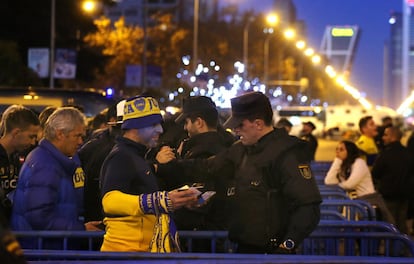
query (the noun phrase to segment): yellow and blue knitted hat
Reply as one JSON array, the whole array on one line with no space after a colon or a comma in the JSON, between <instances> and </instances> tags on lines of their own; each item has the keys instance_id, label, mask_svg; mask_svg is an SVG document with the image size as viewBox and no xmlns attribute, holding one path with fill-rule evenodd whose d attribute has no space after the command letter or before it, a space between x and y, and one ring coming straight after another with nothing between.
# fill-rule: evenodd
<instances>
[{"instance_id":1,"label":"yellow and blue knitted hat","mask_svg":"<svg viewBox=\"0 0 414 264\"><path fill-rule=\"evenodd\" d=\"M154 98L146 96L136 96L126 100L124 107L124 113L123 118L122 129L138 129L148 127L157 124L161 123L163 120L158 103Z\"/></svg>"}]
</instances>

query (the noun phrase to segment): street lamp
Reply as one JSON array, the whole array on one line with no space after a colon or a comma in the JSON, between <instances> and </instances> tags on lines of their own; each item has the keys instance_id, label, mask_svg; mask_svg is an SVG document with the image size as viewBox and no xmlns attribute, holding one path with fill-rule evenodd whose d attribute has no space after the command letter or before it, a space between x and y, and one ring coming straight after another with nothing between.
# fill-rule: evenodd
<instances>
[{"instance_id":1,"label":"street lamp","mask_svg":"<svg viewBox=\"0 0 414 264\"><path fill-rule=\"evenodd\" d=\"M248 76L248 45L249 27L250 23L254 20L254 18L250 16L247 21L244 27L243 32L243 62L244 66L243 79L246 80Z\"/></svg>"},{"instance_id":2,"label":"street lamp","mask_svg":"<svg viewBox=\"0 0 414 264\"><path fill-rule=\"evenodd\" d=\"M268 79L269 58L269 45L270 35L274 33L274 29L273 27L277 25L279 21L279 19L277 15L273 13L272 13L266 16L266 22L269 27L264 28L264 34L265 32L266 36L264 43L264 72L263 81L265 85L267 85Z\"/></svg>"},{"instance_id":3,"label":"street lamp","mask_svg":"<svg viewBox=\"0 0 414 264\"><path fill-rule=\"evenodd\" d=\"M193 24L193 68L194 72L195 72L197 68L198 54L198 33L199 7L199 0L194 0L194 5Z\"/></svg>"},{"instance_id":4,"label":"street lamp","mask_svg":"<svg viewBox=\"0 0 414 264\"><path fill-rule=\"evenodd\" d=\"M146 52L147 54L148 36L147 29L148 23L147 19L148 11L148 0L143 0L143 44L142 63L141 82L141 87L142 91L144 91L146 87L147 81L147 59Z\"/></svg>"},{"instance_id":5,"label":"street lamp","mask_svg":"<svg viewBox=\"0 0 414 264\"><path fill-rule=\"evenodd\" d=\"M82 10L88 13L93 13L97 9L97 5L98 5L96 1L92 0L87 0L83 2L82 3Z\"/></svg>"},{"instance_id":6,"label":"street lamp","mask_svg":"<svg viewBox=\"0 0 414 264\"><path fill-rule=\"evenodd\" d=\"M56 2L55 0L51 0L51 26L50 45L50 62L49 69L50 67L49 76L49 87L50 89L54 89L54 74L55 62L54 64L55 58L55 50L54 52L55 46L55 12Z\"/></svg>"},{"instance_id":7,"label":"street lamp","mask_svg":"<svg viewBox=\"0 0 414 264\"><path fill-rule=\"evenodd\" d=\"M263 81L265 85L266 85L268 81L268 77L269 59L269 43L271 34L273 34L273 29L271 28L267 29L265 29L264 32L266 35L264 42L264 60L263 58L264 66L263 65L264 72Z\"/></svg>"}]
</instances>

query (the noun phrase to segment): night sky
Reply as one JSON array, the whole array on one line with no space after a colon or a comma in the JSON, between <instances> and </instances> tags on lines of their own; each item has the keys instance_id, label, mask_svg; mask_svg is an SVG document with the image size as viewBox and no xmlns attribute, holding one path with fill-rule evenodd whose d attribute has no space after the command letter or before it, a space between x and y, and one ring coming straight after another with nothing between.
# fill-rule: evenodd
<instances>
[{"instance_id":1,"label":"night sky","mask_svg":"<svg viewBox=\"0 0 414 264\"><path fill-rule=\"evenodd\" d=\"M360 29L360 37L354 60L354 63L351 74L350 84L361 91L366 93L366 98L374 103L381 104L381 100L383 88L383 57L384 43L389 40L390 27L388 21L391 10L398 11L402 11L402 0L293 0L297 10L297 19L304 20L307 26L308 38L307 40L315 50L319 50L325 28L328 25L357 25ZM272 11L272 0L222 0L220 1L231 3L239 3L241 7L248 9L254 9L260 12Z\"/></svg>"}]
</instances>

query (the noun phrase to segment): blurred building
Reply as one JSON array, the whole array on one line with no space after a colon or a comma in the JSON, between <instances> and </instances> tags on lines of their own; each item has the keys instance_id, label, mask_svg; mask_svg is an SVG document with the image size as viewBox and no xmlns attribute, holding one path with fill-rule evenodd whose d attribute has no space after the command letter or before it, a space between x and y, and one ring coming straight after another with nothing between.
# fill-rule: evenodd
<instances>
[{"instance_id":1,"label":"blurred building","mask_svg":"<svg viewBox=\"0 0 414 264\"><path fill-rule=\"evenodd\" d=\"M390 30L390 36L388 42L386 42L384 50L384 88L383 101L384 105L396 108L400 107L402 102L406 100L411 92L414 88L414 17L412 13L414 12L414 0L402 0L402 12L396 12L392 11L389 18Z\"/></svg>"},{"instance_id":2,"label":"blurred building","mask_svg":"<svg viewBox=\"0 0 414 264\"><path fill-rule=\"evenodd\" d=\"M137 25L144 26L144 19L148 19L149 15L159 12L168 12L173 14L177 21L192 21L194 16L194 0L118 0L116 4L106 8L104 14L113 21L119 20L119 17L124 16L126 23L130 25ZM217 15L218 9L218 0L199 0L199 21L204 21ZM145 11L143 10L147 10L147 18L144 17Z\"/></svg>"},{"instance_id":3,"label":"blurred building","mask_svg":"<svg viewBox=\"0 0 414 264\"><path fill-rule=\"evenodd\" d=\"M409 96L409 91L413 90L414 86L414 18L412 14L414 10L414 0L403 0L402 17L402 55L401 67L402 71L401 76L401 101L403 101Z\"/></svg>"},{"instance_id":4,"label":"blurred building","mask_svg":"<svg viewBox=\"0 0 414 264\"><path fill-rule=\"evenodd\" d=\"M198 16L199 21L203 22L208 20L212 18L216 18L218 16L219 0L198 0L199 2L199 18ZM179 0L179 17L181 21L185 21L192 20L194 15L194 1L197 1L195 0Z\"/></svg>"},{"instance_id":5,"label":"blurred building","mask_svg":"<svg viewBox=\"0 0 414 264\"><path fill-rule=\"evenodd\" d=\"M147 10L147 17L152 14L160 10L167 10L173 13L178 16L177 7L179 0L119 0L112 6L105 8L104 14L113 21L118 20L122 15L125 19L125 22L129 25L139 25L143 27L145 18L145 10Z\"/></svg>"},{"instance_id":6,"label":"blurred building","mask_svg":"<svg viewBox=\"0 0 414 264\"><path fill-rule=\"evenodd\" d=\"M389 40L386 44L384 50L384 84L383 105L391 107L395 109L400 105L403 99L402 90L402 49L403 41L402 43L403 35L403 18L401 12L392 12L389 19L390 29L390 36Z\"/></svg>"},{"instance_id":7,"label":"blurred building","mask_svg":"<svg viewBox=\"0 0 414 264\"><path fill-rule=\"evenodd\" d=\"M293 2L292 0L274 0L274 4L273 5L274 11L278 14L281 28L285 28L290 27L296 23L296 7Z\"/></svg>"},{"instance_id":8,"label":"blurred building","mask_svg":"<svg viewBox=\"0 0 414 264\"><path fill-rule=\"evenodd\" d=\"M351 72L354 56L358 41L359 37L359 30L358 26L339 26L327 26L324 33L320 49L320 54L324 55L329 61L329 64L335 68L337 72L348 77Z\"/></svg>"}]
</instances>

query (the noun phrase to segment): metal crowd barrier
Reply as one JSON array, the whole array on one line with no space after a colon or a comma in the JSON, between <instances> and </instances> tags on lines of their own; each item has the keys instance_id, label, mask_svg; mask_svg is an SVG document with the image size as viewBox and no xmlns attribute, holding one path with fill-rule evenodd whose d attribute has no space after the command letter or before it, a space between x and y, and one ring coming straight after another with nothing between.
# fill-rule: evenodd
<instances>
[{"instance_id":1,"label":"metal crowd barrier","mask_svg":"<svg viewBox=\"0 0 414 264\"><path fill-rule=\"evenodd\" d=\"M330 221L322 220L317 228L302 244L297 250L297 254L302 255L335 255L352 256L356 255L367 256L414 256L414 242L406 235L400 233L392 225L378 221ZM96 239L101 239L104 233L103 232L83 231L36 231L22 232L14 232L20 241L21 238L35 238L38 242L38 246L33 250L25 250L29 253L28 258L37 257L42 251L47 258L49 252L55 252L43 248L43 241L52 238L59 238L62 243L62 250L57 251L66 251L70 252L67 247L69 239L78 238L84 239L88 241L89 247L76 252L83 258L87 252L93 252L94 250L91 246ZM231 253L235 252L235 244L228 241L226 231L180 231L181 238L189 242L199 239L209 239L211 242L211 253L216 253L216 244L218 240L226 241L226 248L224 253ZM188 251L191 252L191 246Z\"/></svg>"},{"instance_id":2,"label":"metal crowd barrier","mask_svg":"<svg viewBox=\"0 0 414 264\"><path fill-rule=\"evenodd\" d=\"M311 255L357 256L386 256L407 257L414 258L414 242L406 235L400 233L390 232L336 232L314 231L309 237L305 239L298 250L300 254Z\"/></svg>"},{"instance_id":3,"label":"metal crowd barrier","mask_svg":"<svg viewBox=\"0 0 414 264\"><path fill-rule=\"evenodd\" d=\"M326 210L322 209L321 211L320 209L321 216L321 220L336 220L345 221L349 221L349 220L345 218L345 216L341 213L336 211L330 210Z\"/></svg>"},{"instance_id":4,"label":"metal crowd barrier","mask_svg":"<svg viewBox=\"0 0 414 264\"><path fill-rule=\"evenodd\" d=\"M332 163L332 162L312 161L310 165L311 171L315 174L326 174L326 173L329 169Z\"/></svg>"},{"instance_id":5,"label":"metal crowd barrier","mask_svg":"<svg viewBox=\"0 0 414 264\"><path fill-rule=\"evenodd\" d=\"M318 185L318 187L321 192L324 191L335 191L345 193L344 189L343 189L337 185L330 185L320 184L322 185Z\"/></svg>"},{"instance_id":6,"label":"metal crowd barrier","mask_svg":"<svg viewBox=\"0 0 414 264\"><path fill-rule=\"evenodd\" d=\"M325 231L336 232L356 232L360 231L367 232L382 232L401 233L394 225L387 222L379 221L366 221L362 220L358 221L324 220L320 220L317 229L314 231L322 231L327 232Z\"/></svg>"},{"instance_id":7,"label":"metal crowd barrier","mask_svg":"<svg viewBox=\"0 0 414 264\"><path fill-rule=\"evenodd\" d=\"M322 199L334 199L338 200L343 199L350 199L348 195L344 192L338 191L320 191L320 192Z\"/></svg>"},{"instance_id":8,"label":"metal crowd barrier","mask_svg":"<svg viewBox=\"0 0 414 264\"><path fill-rule=\"evenodd\" d=\"M349 199L342 199L338 200L332 199L326 199L322 201L320 206L321 210L329 210L337 212L342 213L346 219L351 220L376 220L376 212L372 205L366 201L357 199L353 200Z\"/></svg>"},{"instance_id":9,"label":"metal crowd barrier","mask_svg":"<svg viewBox=\"0 0 414 264\"><path fill-rule=\"evenodd\" d=\"M48 264L131 264L142 263L195 264L209 264L213 263L218 264L264 264L268 263L289 264L295 264L299 263L306 264L352 264L356 263L371 264L400 264L413 263L413 259L405 257L386 257L352 256L331 256L309 255L279 255L245 254L221 254L189 253L179 253L159 254L131 252L106 252L86 251L82 252L76 251L53 251L31 250L25 250L25 255L30 257L29 264L47 263Z\"/></svg>"}]
</instances>

